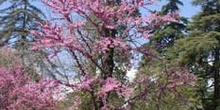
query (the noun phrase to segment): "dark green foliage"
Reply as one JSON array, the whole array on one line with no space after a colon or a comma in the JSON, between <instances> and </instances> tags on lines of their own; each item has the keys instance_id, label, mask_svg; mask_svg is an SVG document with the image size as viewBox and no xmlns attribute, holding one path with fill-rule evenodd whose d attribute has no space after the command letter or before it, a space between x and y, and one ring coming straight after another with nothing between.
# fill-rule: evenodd
<instances>
[{"instance_id":1,"label":"dark green foliage","mask_svg":"<svg viewBox=\"0 0 220 110\"><path fill-rule=\"evenodd\" d=\"M170 47L173 47L174 43L177 39L184 38L186 35L186 31L187 33L186 27L188 23L188 21L186 18L177 16L179 8L179 5L183 5L183 3L179 0L167 0L167 5L166 3L158 13L162 15L173 14L173 15L176 19L176 22L168 22L163 24L159 27L155 29L154 28L153 35L149 40L150 40L149 43L145 44L143 47L148 49L150 50L152 55L156 57L156 58L143 57L140 69L145 67L152 66L157 68L158 67L162 69L162 68L167 69L166 65L163 65L167 63L167 64L172 63L172 59L171 56L175 58L178 54Z\"/></svg>"},{"instance_id":2,"label":"dark green foliage","mask_svg":"<svg viewBox=\"0 0 220 110\"><path fill-rule=\"evenodd\" d=\"M181 39L186 37L188 20L187 19L183 17L175 16L176 15L177 15L179 9L179 5L183 5L182 1L178 0L167 0L167 2L158 13L162 15L171 14L173 14L177 22L170 22L162 24L159 28L154 29L153 34L153 36L149 39L149 43L146 44L142 47L149 49L149 50L153 56L156 56L154 58L148 57L142 57L142 60L140 64L138 77L143 73L149 77L155 77L155 75L158 79L155 83L149 84L151 85L147 88L151 88L148 90L152 90L152 93L150 93L150 99L148 99L150 104L147 104L142 101L136 103L139 103L136 105L141 105L140 109L144 107L147 107L144 109L155 110L186 110L196 108L194 107L195 103L200 103L197 101L197 97L195 97L195 90L193 90L187 87L180 87L178 88L182 95L183 95L182 99L177 99L180 97L175 96L175 93L163 91L164 93L161 99L160 100L160 106L159 108L157 104L158 102L157 95L154 94L158 87L159 89L158 85L165 84L167 80L166 75L169 71L174 65L178 67L178 63L177 62L173 62L173 59L177 57L178 55L178 51L177 53L175 49L173 49L176 40ZM190 99L192 102L190 102L184 99ZM194 99L191 100L192 97ZM174 71L177 72L179 71Z\"/></svg>"},{"instance_id":3,"label":"dark green foliage","mask_svg":"<svg viewBox=\"0 0 220 110\"><path fill-rule=\"evenodd\" d=\"M188 20L186 18L182 17L178 17L176 18L177 22L169 22L164 24L157 29L155 30L154 35L150 40L150 43L146 45L151 45L151 48L153 45L153 49L154 49L161 54L164 53L167 49L168 48L173 45L173 44L176 39L183 38L186 31L186 26L188 22ZM178 9L179 11L178 5L183 5L183 3L181 1L177 0L166 0L169 2L165 5L164 5L159 13L163 15L170 14L174 14L178 12Z\"/></svg>"},{"instance_id":4,"label":"dark green foliage","mask_svg":"<svg viewBox=\"0 0 220 110\"><path fill-rule=\"evenodd\" d=\"M196 75L198 76L198 82L199 88L198 86L197 94L199 95L202 102L203 108L206 110L218 110L220 105L219 100L220 102L220 78L219 74L220 64L220 1L218 0L194 0L192 4L201 6L202 12L199 13L193 17L193 19L192 23L188 26L189 31L189 35L186 37L176 41L176 42L173 47L174 52L173 50L170 54L177 54L175 55L179 57L174 61L180 62L183 65L187 65L190 71ZM170 59L173 59L174 57L170 55Z\"/></svg>"}]
</instances>

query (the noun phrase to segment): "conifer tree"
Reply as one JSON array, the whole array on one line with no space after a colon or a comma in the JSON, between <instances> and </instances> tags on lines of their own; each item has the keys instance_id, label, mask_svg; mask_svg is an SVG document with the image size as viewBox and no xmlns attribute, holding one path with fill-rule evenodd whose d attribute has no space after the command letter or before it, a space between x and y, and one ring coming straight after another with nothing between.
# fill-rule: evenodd
<instances>
[{"instance_id":1,"label":"conifer tree","mask_svg":"<svg viewBox=\"0 0 220 110\"><path fill-rule=\"evenodd\" d=\"M143 45L143 48L149 49L149 54L151 54L151 57L147 56L143 56L140 65L137 77L143 77L143 73L146 75L145 71L149 71L147 75L154 79L155 80L151 83L144 85L150 87L152 91L156 91L156 89L160 83L166 83L167 79L166 80L167 75L171 72L179 74L178 69L182 69L184 68L180 67L178 63L173 62L171 58L177 55L172 53L174 50L172 48L174 44L174 42L178 39L184 38L186 35L186 27L188 23L188 22L187 18L179 16L179 10L180 12L179 6L183 5L182 1L178 0L167 0L166 4L162 6L161 10L157 12L154 12L161 15L172 14L173 16L176 20L176 22L169 22L163 23L160 27L152 29L152 37L149 38L149 42ZM190 109L195 103L196 99L191 101L190 104L188 101L184 100L177 100L178 98L176 97L181 97L187 99L192 99L193 96L194 98L193 89L186 88L182 87L178 87L177 92L179 89L181 95L177 96L176 96L172 94L166 93L166 90L164 90L164 95L158 96L152 92L151 95L148 100L152 100L152 103L148 105L146 109L154 110L157 109L157 110L161 109L165 110L180 109ZM160 101L161 103L159 106L157 103L156 102ZM140 103L141 106L144 103Z\"/></svg>"},{"instance_id":2,"label":"conifer tree","mask_svg":"<svg viewBox=\"0 0 220 110\"><path fill-rule=\"evenodd\" d=\"M165 23L161 26L157 28L152 29L152 33L153 35L154 36L150 37L149 42L143 45L143 47L149 49L152 56L157 56L155 57L144 57L143 56L141 65L143 66L146 65L150 65L152 66L161 68L162 66L160 65L169 64L173 61L171 61L171 56L176 56L176 54L169 54L173 51L171 48L176 40L182 38L184 38L186 31L186 27L188 22L187 18L179 16L178 11L179 13L179 5L183 5L183 3L179 0L167 0L167 4L163 5L160 12L155 12L161 15L172 14L173 16L176 20L176 22L167 22ZM166 65L165 68L167 68Z\"/></svg>"},{"instance_id":3,"label":"conifer tree","mask_svg":"<svg viewBox=\"0 0 220 110\"><path fill-rule=\"evenodd\" d=\"M27 42L34 41L34 36L29 34L30 33L26 30L32 29L35 30L39 30L39 26L37 26L36 22L42 22L45 17L41 10L40 10L35 6L32 4L30 0L24 0L8 1L4 0L6 1L2 1L1 5L10 4L9 6L2 9L0 11L2 13L0 17L1 21L0 27L1 41L1 46L8 45L12 45L16 47L17 48L27 48L28 45Z\"/></svg>"},{"instance_id":4,"label":"conifer tree","mask_svg":"<svg viewBox=\"0 0 220 110\"><path fill-rule=\"evenodd\" d=\"M153 35L154 36L150 39L150 43L146 45L149 45L154 46L155 50L156 51L163 55L165 55L166 49L173 45L174 41L177 39L184 37L184 33L186 30L186 26L188 22L186 18L182 17L180 17L178 13L180 12L179 7L180 5L183 6L183 3L179 0L167 0L167 4L163 5L161 11L157 12L160 14L164 15L168 14L172 14L175 19L176 17L177 22L172 22L164 23L164 25L154 30Z\"/></svg>"},{"instance_id":5,"label":"conifer tree","mask_svg":"<svg viewBox=\"0 0 220 110\"><path fill-rule=\"evenodd\" d=\"M220 93L220 74L219 76L220 68L220 13L220 1L218 0L195 0L193 1L194 5L201 6L202 11L193 17L193 21L192 22L189 26L189 35L185 38L183 38L177 41L174 46L175 52L172 52L179 56L178 57L175 61L181 62L182 65L187 65L190 71L195 74L199 77L199 80L197 84L199 85L197 93L200 96L203 107L206 110L215 110L219 109Z\"/></svg>"},{"instance_id":6,"label":"conifer tree","mask_svg":"<svg viewBox=\"0 0 220 110\"><path fill-rule=\"evenodd\" d=\"M36 40L36 36L35 36L28 31L29 30L41 30L38 24L39 23L43 23L46 17L42 11L38 7L33 4L34 0L1 0L0 2L0 6L4 7L0 9L0 14L1 12L0 19L0 46L11 46L16 49L19 53L20 54L16 54L21 57L24 65L27 72L33 74L34 76L38 74L35 73L42 73L46 74L51 72L51 68L54 68L55 65L50 62L49 61L49 60L46 61L42 59L47 59L47 57L46 56L48 52L43 51L37 52L30 51L30 45L32 41L32 43ZM52 75L53 79L54 78L56 76ZM38 68L38 70L35 69Z\"/></svg>"},{"instance_id":7,"label":"conifer tree","mask_svg":"<svg viewBox=\"0 0 220 110\"><path fill-rule=\"evenodd\" d=\"M30 0L24 0L8 1L4 0L6 1L2 1L1 5L4 6L6 4L9 6L0 10L0 13L2 13L0 16L0 22L1 20L0 27L0 46L4 46L9 45L14 47L19 51L25 65L25 62L27 65L27 56L29 51L28 50L29 45L28 42L32 42L35 40L35 36L31 35L27 30L31 29L35 30L39 30L39 26L37 26L37 22L42 22L43 20L44 15L37 7L32 4Z\"/></svg>"}]
</instances>

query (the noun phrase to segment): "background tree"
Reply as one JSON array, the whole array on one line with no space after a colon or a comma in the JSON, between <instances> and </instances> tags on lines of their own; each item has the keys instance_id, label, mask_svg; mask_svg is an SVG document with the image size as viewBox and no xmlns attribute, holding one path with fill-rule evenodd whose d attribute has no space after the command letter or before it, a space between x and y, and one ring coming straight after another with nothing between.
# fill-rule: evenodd
<instances>
[{"instance_id":1,"label":"background tree","mask_svg":"<svg viewBox=\"0 0 220 110\"><path fill-rule=\"evenodd\" d=\"M44 17L45 17L43 13L35 6L32 3L31 5L31 1L27 0L7 1L2 0L1 5L5 7L4 8L0 10L2 14L1 15L1 32L1 46L6 45L12 45L23 50L20 48L25 48L23 49L27 50L28 45L27 41L28 42L34 41L34 36L30 34L27 30L31 29L35 30L39 30L39 26L37 26L37 22L42 22Z\"/></svg>"},{"instance_id":2,"label":"background tree","mask_svg":"<svg viewBox=\"0 0 220 110\"><path fill-rule=\"evenodd\" d=\"M201 99L203 108L206 110L215 110L219 109L220 89L219 80L220 82L219 69L220 66L219 53L220 28L220 1L218 0L194 0L193 3L197 6L201 6L202 11L193 17L193 20L191 24L190 22L189 29L189 35L185 38L184 38L177 40L174 46L175 52L172 52L172 54L176 54L178 56L176 60L182 64L187 66L191 72L198 76L199 81L198 82L199 86L197 92Z\"/></svg>"},{"instance_id":3,"label":"background tree","mask_svg":"<svg viewBox=\"0 0 220 110\"><path fill-rule=\"evenodd\" d=\"M33 75L34 77L40 75L38 74L43 74L47 76L51 77L55 79L57 78L57 74L50 74L53 73L60 73L61 68L61 64L57 59L56 65L53 61L55 60L46 56L51 52L47 50L46 49L41 51L35 52L37 51L30 51L30 45L36 40L36 36L35 36L28 31L29 30L36 30L40 31L41 30L38 23L43 23L46 17L44 13L38 7L34 5L34 1L36 0L15 0L17 1L9 0L1 0L0 3L1 7L0 12L1 13L0 18L1 23L0 24L0 46L10 46L16 49L18 53L19 54L16 55L21 57L23 62L21 63L25 66L25 70L29 73ZM64 77L64 74L61 74L60 77Z\"/></svg>"},{"instance_id":4,"label":"background tree","mask_svg":"<svg viewBox=\"0 0 220 110\"><path fill-rule=\"evenodd\" d=\"M140 101L140 109L144 106L147 107L144 109L156 110L154 109L160 110L158 109L167 110L186 109L190 109L195 105L196 101L194 90L190 88L178 86L176 89L181 95L174 95L172 91L171 94L165 92L166 90L164 89L164 93L159 96L156 96L159 94L154 94L154 93L163 83L167 84L169 81L170 77L166 78L171 74L185 74L180 72L184 67L183 68L178 66L179 64L175 62L170 58L177 55L172 53L174 51L172 48L174 44L174 42L178 39L185 38L186 36L186 27L188 22L187 18L186 18L179 16L179 10L180 12L179 6L183 6L183 3L179 0L165 0L168 2L164 5L163 5L160 11L156 11L153 13L156 13L160 15L164 15L171 14L174 19L175 17L176 21L177 22L167 22L163 23L160 27L155 28L151 30L152 35L149 39L149 42L143 45L143 48L145 48L149 50L148 54L152 55L150 56L152 57L147 56L143 56L141 61L140 64L138 72L137 77L149 77L149 81L148 84L142 86L146 86L151 89L149 93L150 94L147 100L151 100L151 104L141 103L144 101ZM179 100L179 97L182 97L182 100ZM146 74L145 71L149 71ZM190 99L189 103L189 100L186 99ZM160 104L157 103L160 102Z\"/></svg>"},{"instance_id":5,"label":"background tree","mask_svg":"<svg viewBox=\"0 0 220 110\"><path fill-rule=\"evenodd\" d=\"M43 22L44 15L37 7L32 4L30 0L22 0L10 1L2 0L0 5L5 8L1 8L0 12L2 13L0 16L0 22L1 20L0 27L0 37L1 35L0 42L0 46L10 45L11 46L15 47L20 54L17 54L22 58L24 66L26 66L26 70L32 72L30 73L34 72L33 69L33 61L34 63L37 59L41 59L43 58L39 58L39 53L32 53L28 50L29 46L29 42L33 42L35 40L35 36L31 35L27 30L31 29L35 30L39 30L40 29L38 25L37 26L37 22ZM37 57L34 59L32 58Z\"/></svg>"},{"instance_id":6,"label":"background tree","mask_svg":"<svg viewBox=\"0 0 220 110\"><path fill-rule=\"evenodd\" d=\"M163 15L170 14L174 15L171 17L173 17L178 21L176 22L167 22L152 31L153 35L150 39L149 43L146 44L147 47L151 48L152 52L153 50L155 55L156 54L158 53L160 58L162 58L166 57L167 49L173 45L175 40L179 39L184 37L186 32L186 26L188 22L187 18L179 16L179 10L180 12L179 6L183 6L183 3L179 0L167 0L167 2L164 6L163 4L161 11L160 11L156 13Z\"/></svg>"}]
</instances>

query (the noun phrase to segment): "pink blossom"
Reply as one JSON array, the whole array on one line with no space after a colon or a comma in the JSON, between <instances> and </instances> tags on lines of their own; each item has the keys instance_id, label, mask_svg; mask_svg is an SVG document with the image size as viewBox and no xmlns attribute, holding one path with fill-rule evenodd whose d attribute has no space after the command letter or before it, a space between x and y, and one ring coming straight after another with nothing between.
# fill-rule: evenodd
<instances>
[{"instance_id":1,"label":"pink blossom","mask_svg":"<svg viewBox=\"0 0 220 110\"><path fill-rule=\"evenodd\" d=\"M132 89L124 85L121 84L123 83L121 83L114 78L106 78L108 79L104 80L103 85L100 91L99 90L99 95L101 96L104 103L108 103L106 102L107 96L107 94L110 92L115 91L118 95L120 97L128 97L132 95Z\"/></svg>"},{"instance_id":2,"label":"pink blossom","mask_svg":"<svg viewBox=\"0 0 220 110\"><path fill-rule=\"evenodd\" d=\"M37 83L31 80L29 76L25 73L24 72L22 68L16 68L10 69L10 70L0 66L0 109L8 109L12 110L23 109L27 110L32 109L51 110L55 109L55 106L57 102L53 97L52 95L55 94L56 88L55 90L56 84L54 81L45 80L41 80Z\"/></svg>"},{"instance_id":3,"label":"pink blossom","mask_svg":"<svg viewBox=\"0 0 220 110\"><path fill-rule=\"evenodd\" d=\"M95 80L95 79L90 76L87 75L83 77L84 79L80 87L80 89L85 90L91 90L91 88Z\"/></svg>"}]
</instances>

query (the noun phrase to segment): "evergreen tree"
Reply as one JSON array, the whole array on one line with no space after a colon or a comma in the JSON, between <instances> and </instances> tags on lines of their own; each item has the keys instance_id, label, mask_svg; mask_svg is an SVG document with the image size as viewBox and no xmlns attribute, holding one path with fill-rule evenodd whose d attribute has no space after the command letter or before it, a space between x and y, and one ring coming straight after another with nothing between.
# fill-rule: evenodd
<instances>
[{"instance_id":1,"label":"evergreen tree","mask_svg":"<svg viewBox=\"0 0 220 110\"><path fill-rule=\"evenodd\" d=\"M171 48L176 40L182 38L184 38L186 31L186 27L188 23L188 22L187 18L178 16L179 6L184 4L179 0L167 0L167 4L163 5L160 12L156 12L162 15L171 14L176 18L176 22L169 22L165 23L161 26L157 28L152 31L153 36L149 38L149 43L144 44L144 46L142 47L149 49L151 54L154 56L157 56L157 58L153 57L154 58L147 57L143 57L142 63L141 64L142 66L146 65L150 65L155 67L164 68L160 65L168 64L172 62L170 58L170 55L173 56L177 56L174 54L170 54L170 50L171 51L173 51ZM169 53L169 57L168 55Z\"/></svg>"},{"instance_id":2,"label":"evergreen tree","mask_svg":"<svg viewBox=\"0 0 220 110\"><path fill-rule=\"evenodd\" d=\"M178 58L175 60L179 62L183 65L187 65L190 71L198 76L198 92L197 92L201 99L203 106L204 110L218 110L219 108L220 102L219 104L220 98L220 74L219 76L220 68L220 1L218 0L194 0L193 3L198 6L201 6L202 12L199 13L193 17L193 21L192 22L189 26L189 34L188 36L177 41L173 47L175 51L171 53L174 54L178 55Z\"/></svg>"},{"instance_id":3,"label":"evergreen tree","mask_svg":"<svg viewBox=\"0 0 220 110\"><path fill-rule=\"evenodd\" d=\"M158 52L164 56L167 49L168 48L173 45L173 44L176 39L183 38L184 36L184 32L186 32L186 26L188 22L186 18L182 17L179 17L178 13L179 9L179 5L183 5L183 3L179 0L166 0L168 1L167 4L164 5L159 13L160 14L165 15L167 14L171 14L176 18L177 22L170 22L166 23L162 26L155 30L154 31L156 32L153 32L153 36L150 40L150 41L151 42L146 45L154 46L153 48Z\"/></svg>"},{"instance_id":4,"label":"evergreen tree","mask_svg":"<svg viewBox=\"0 0 220 110\"><path fill-rule=\"evenodd\" d=\"M46 64L44 63L46 62L41 59L46 59L46 53L41 51L42 52L36 52L30 51L30 43L34 41L35 41L36 37L32 34L30 34L28 30L40 30L40 28L37 23L39 22L43 22L45 17L44 13L37 7L33 4L33 0L1 0L0 2L0 6L4 7L0 9L0 14L1 12L0 19L0 46L11 46L16 49L19 53L20 54L16 54L21 57L24 67L25 65L25 70L29 73L33 73L31 74L36 75L37 71L36 68L38 68L39 72L44 73L47 71L49 71L49 67L47 66L51 63Z\"/></svg>"},{"instance_id":5,"label":"evergreen tree","mask_svg":"<svg viewBox=\"0 0 220 110\"><path fill-rule=\"evenodd\" d=\"M0 31L1 39L0 38L1 43L0 44L1 46L6 45L12 45L16 47L17 48L27 48L28 45L27 42L34 41L34 36L29 34L30 33L26 30L39 30L39 26L37 26L36 22L42 22L44 17L45 17L43 13L37 7L32 4L30 0L18 0L14 1L12 0L8 1L4 0L6 1L2 1L2 6L6 4L11 4L3 9L0 10L1 14L2 13L0 17L1 21L0 27Z\"/></svg>"},{"instance_id":6,"label":"evergreen tree","mask_svg":"<svg viewBox=\"0 0 220 110\"><path fill-rule=\"evenodd\" d=\"M186 100L183 99L192 99L193 96L194 98L193 90L186 87L181 87L177 88L177 91L179 91L181 95L177 96L175 96L171 91L171 94L164 89L164 94L160 96L156 96L158 95L153 93L157 90L154 88L159 88L158 85L163 84L169 83L169 73L170 75L173 71L173 74L179 74L179 73L183 74L179 71L181 70L177 63L173 63L172 59L169 59L172 57L177 55L175 54L170 54L173 50L172 48L174 44L174 42L178 39L184 38L186 35L186 27L188 23L188 22L187 18L182 17L178 16L179 6L184 4L179 0L167 0L167 2L163 7L162 5L161 11L155 13L162 15L172 14L171 15L176 18L176 22L167 22L165 23L161 26L157 28L152 30L152 32L153 36L149 38L149 43L144 44L143 47L149 49L150 53L153 57L146 56L142 57L142 60L140 64L139 71L137 77L143 77L143 72L144 74L147 70L149 77L154 79L154 81L145 85L145 86L149 87L151 92L150 91L151 96L147 99L152 101L149 105L147 105L145 109L154 110L156 109L159 110L161 109L164 110L190 109L195 103L196 99L191 100L192 102L193 103L190 103ZM183 100L178 100L178 97L182 97ZM161 102L161 105L158 105L157 102ZM143 105L143 103L139 102L140 104L141 105ZM143 108L142 106L139 109Z\"/></svg>"},{"instance_id":7,"label":"evergreen tree","mask_svg":"<svg viewBox=\"0 0 220 110\"><path fill-rule=\"evenodd\" d=\"M161 11L155 12L161 15L171 14L172 16L176 18L176 22L167 22L157 28L154 28L152 31L153 36L149 38L149 42L143 45L143 48L148 48L153 57L142 57L141 65L140 66L140 71L142 71L141 69L150 66L154 68L159 68L159 70L163 68L168 69L167 67L172 61L171 62L169 51L173 51L174 50L170 50L174 43L177 39L184 38L186 31L186 26L188 22L187 18L181 17L178 14L179 9L179 5L183 5L183 3L179 0L167 0L167 5L166 3L163 7L162 5ZM177 55L173 54L171 55L175 56Z\"/></svg>"}]
</instances>

